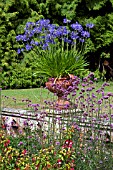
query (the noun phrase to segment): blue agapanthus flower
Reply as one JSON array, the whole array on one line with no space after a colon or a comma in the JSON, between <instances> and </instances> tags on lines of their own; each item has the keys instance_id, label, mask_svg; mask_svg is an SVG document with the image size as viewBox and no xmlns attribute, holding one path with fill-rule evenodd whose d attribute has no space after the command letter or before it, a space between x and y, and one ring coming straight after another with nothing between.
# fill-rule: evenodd
<instances>
[{"instance_id":1,"label":"blue agapanthus flower","mask_svg":"<svg viewBox=\"0 0 113 170\"><path fill-rule=\"evenodd\" d=\"M92 23L87 23L86 26L88 28L93 28L94 26L94 24Z\"/></svg>"},{"instance_id":2,"label":"blue agapanthus flower","mask_svg":"<svg viewBox=\"0 0 113 170\"><path fill-rule=\"evenodd\" d=\"M83 37L88 38L90 37L90 33L87 31L82 31L81 34Z\"/></svg>"},{"instance_id":3,"label":"blue agapanthus flower","mask_svg":"<svg viewBox=\"0 0 113 170\"><path fill-rule=\"evenodd\" d=\"M21 53L21 49L18 49L17 52L17 54L20 54Z\"/></svg>"},{"instance_id":4,"label":"blue agapanthus flower","mask_svg":"<svg viewBox=\"0 0 113 170\"><path fill-rule=\"evenodd\" d=\"M79 37L79 36L78 32L76 32L72 31L71 33L71 37L74 41L74 39L78 39Z\"/></svg>"},{"instance_id":5,"label":"blue agapanthus flower","mask_svg":"<svg viewBox=\"0 0 113 170\"><path fill-rule=\"evenodd\" d=\"M73 29L79 31L80 33L83 29L82 25L77 22L72 24L71 25L71 26Z\"/></svg>"},{"instance_id":6,"label":"blue agapanthus flower","mask_svg":"<svg viewBox=\"0 0 113 170\"><path fill-rule=\"evenodd\" d=\"M27 44L26 47L27 52L28 51L32 49L33 47L31 45Z\"/></svg>"},{"instance_id":7,"label":"blue agapanthus flower","mask_svg":"<svg viewBox=\"0 0 113 170\"><path fill-rule=\"evenodd\" d=\"M63 23L70 23L72 21L70 20L69 20L65 18L64 20L63 18Z\"/></svg>"},{"instance_id":8,"label":"blue agapanthus flower","mask_svg":"<svg viewBox=\"0 0 113 170\"><path fill-rule=\"evenodd\" d=\"M76 22L67 26L59 26L54 24L50 24L50 20L48 19L41 19L36 22L27 22L26 26L24 30L25 30L24 34L18 35L16 36L16 40L21 42L24 46L24 49L18 49L17 52L19 55L23 50L28 51L29 51L36 47L34 46L39 46L41 49L46 50L44 49L49 49L48 47L52 45L52 44L61 43L61 40L65 42L64 43L67 47L69 43L69 47L70 46L70 42L73 46L75 43L75 39L77 45L77 41L83 43L85 40L86 39L90 37L90 33L86 30L84 29L80 23ZM90 23L85 25L88 28L93 28L94 24ZM63 23L70 23L71 21L65 18L63 21Z\"/></svg>"}]
</instances>

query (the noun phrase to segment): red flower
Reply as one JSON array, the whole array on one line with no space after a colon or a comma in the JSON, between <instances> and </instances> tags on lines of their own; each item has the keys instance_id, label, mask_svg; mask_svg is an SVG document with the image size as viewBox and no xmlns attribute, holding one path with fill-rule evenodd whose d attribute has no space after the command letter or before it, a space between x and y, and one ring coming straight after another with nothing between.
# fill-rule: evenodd
<instances>
[{"instance_id":1,"label":"red flower","mask_svg":"<svg viewBox=\"0 0 113 170\"><path fill-rule=\"evenodd\" d=\"M27 151L25 148L22 152L23 156L24 155L28 152Z\"/></svg>"},{"instance_id":2,"label":"red flower","mask_svg":"<svg viewBox=\"0 0 113 170\"><path fill-rule=\"evenodd\" d=\"M35 162L36 160L35 156L34 158L33 156L32 161Z\"/></svg>"},{"instance_id":3,"label":"red flower","mask_svg":"<svg viewBox=\"0 0 113 170\"><path fill-rule=\"evenodd\" d=\"M4 147L7 147L9 145L10 141L11 140L7 140L4 144Z\"/></svg>"},{"instance_id":4,"label":"red flower","mask_svg":"<svg viewBox=\"0 0 113 170\"><path fill-rule=\"evenodd\" d=\"M60 159L58 159L57 162L58 165L61 165L62 164L62 160Z\"/></svg>"},{"instance_id":5,"label":"red flower","mask_svg":"<svg viewBox=\"0 0 113 170\"><path fill-rule=\"evenodd\" d=\"M73 160L70 162L74 163L76 161Z\"/></svg>"},{"instance_id":6,"label":"red flower","mask_svg":"<svg viewBox=\"0 0 113 170\"><path fill-rule=\"evenodd\" d=\"M72 148L73 143L72 140L68 139L69 140L66 140L64 145L62 146L65 148Z\"/></svg>"},{"instance_id":7,"label":"red flower","mask_svg":"<svg viewBox=\"0 0 113 170\"><path fill-rule=\"evenodd\" d=\"M6 129L6 126L4 125L2 125L2 129Z\"/></svg>"},{"instance_id":8,"label":"red flower","mask_svg":"<svg viewBox=\"0 0 113 170\"><path fill-rule=\"evenodd\" d=\"M72 148L73 141L72 143L71 139L68 147L71 148Z\"/></svg>"},{"instance_id":9,"label":"red flower","mask_svg":"<svg viewBox=\"0 0 113 170\"><path fill-rule=\"evenodd\" d=\"M40 166L40 164L39 162L36 166L36 170L38 170Z\"/></svg>"},{"instance_id":10,"label":"red flower","mask_svg":"<svg viewBox=\"0 0 113 170\"><path fill-rule=\"evenodd\" d=\"M65 143L67 146L69 144L70 140L66 140Z\"/></svg>"},{"instance_id":11,"label":"red flower","mask_svg":"<svg viewBox=\"0 0 113 170\"><path fill-rule=\"evenodd\" d=\"M56 152L54 152L54 155L56 155Z\"/></svg>"}]
</instances>

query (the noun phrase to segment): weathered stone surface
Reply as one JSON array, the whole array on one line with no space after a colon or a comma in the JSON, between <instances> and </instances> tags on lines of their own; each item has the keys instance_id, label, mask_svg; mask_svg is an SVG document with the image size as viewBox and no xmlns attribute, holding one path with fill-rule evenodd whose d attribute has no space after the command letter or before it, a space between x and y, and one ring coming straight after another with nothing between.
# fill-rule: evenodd
<instances>
[{"instance_id":1,"label":"weathered stone surface","mask_svg":"<svg viewBox=\"0 0 113 170\"><path fill-rule=\"evenodd\" d=\"M6 126L6 128L7 134L15 136L17 136L19 132L20 133L24 134L24 130L27 126L30 127L31 131L35 130L36 129L40 129L46 133L48 131L52 131L54 125L54 129L55 133L59 134L61 130L61 124L63 129L70 125L70 123L77 123L81 129L82 132L85 133L87 139L87 132L90 128L92 131L92 138L94 135L94 133L92 129L98 129L98 120L95 124L93 121L93 128L92 125L91 117L90 117L85 120L82 118L84 117L79 114L80 113L83 111L75 109L67 110L59 110L61 111L50 109L46 109L42 112L43 111L32 111L28 110L14 109L5 108L3 109L2 110L2 116L3 124L7 125ZM99 127L103 134L102 135L106 140L106 134L108 134L108 136L111 136L111 140L113 143L113 130L110 125L110 122L108 121L104 122L100 122L99 125L100 123Z\"/></svg>"}]
</instances>

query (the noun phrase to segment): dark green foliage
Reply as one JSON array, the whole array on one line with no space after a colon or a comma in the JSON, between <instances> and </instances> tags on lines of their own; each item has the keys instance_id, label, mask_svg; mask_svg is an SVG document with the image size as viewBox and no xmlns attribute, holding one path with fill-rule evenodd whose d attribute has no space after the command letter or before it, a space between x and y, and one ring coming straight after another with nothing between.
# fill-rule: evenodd
<instances>
[{"instance_id":1,"label":"dark green foliage","mask_svg":"<svg viewBox=\"0 0 113 170\"><path fill-rule=\"evenodd\" d=\"M32 6L35 6L36 2L35 0L30 3L30 1L26 0L17 0L19 1L11 0L7 0L3 1L4 0L0 1L0 48L0 67L2 70L2 79L0 82L1 85L4 89L4 85L5 86L12 88L20 88L32 86L32 80L31 82L32 77L32 73L31 69L33 68L26 68L26 65L22 66L21 61L23 58L23 56L22 55L18 56L17 53L18 43L17 43L15 38L17 34L22 33L23 33L24 27L26 22L29 21L35 21L40 18L40 16L37 12L32 9ZM33 81L33 83L36 87L36 85Z\"/></svg>"}]
</instances>

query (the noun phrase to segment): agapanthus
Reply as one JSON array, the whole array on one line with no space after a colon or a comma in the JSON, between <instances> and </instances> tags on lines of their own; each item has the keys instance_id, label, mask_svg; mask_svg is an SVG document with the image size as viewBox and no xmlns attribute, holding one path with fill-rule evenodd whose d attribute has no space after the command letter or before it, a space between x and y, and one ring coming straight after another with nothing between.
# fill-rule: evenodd
<instances>
[{"instance_id":1,"label":"agapanthus","mask_svg":"<svg viewBox=\"0 0 113 170\"><path fill-rule=\"evenodd\" d=\"M71 25L71 26L73 29L79 31L80 33L83 29L82 25L77 22L72 24Z\"/></svg>"},{"instance_id":2,"label":"agapanthus","mask_svg":"<svg viewBox=\"0 0 113 170\"><path fill-rule=\"evenodd\" d=\"M25 46L23 50L20 47L17 51L18 54L22 53L24 50L28 51L32 50L35 46L40 46L43 50L50 49L49 46L51 44L55 44L61 41L61 40L65 42L64 43L68 44L72 44L74 45L76 44L74 40L76 39L77 40L78 38L78 42L83 43L84 43L85 39L90 37L90 33L86 30L83 30L83 29L82 25L77 22L74 23L70 25L71 29L73 29L72 31L68 28L65 26L58 26L54 24L50 24L50 20L48 19L41 19L36 22L37 23L32 22L28 22L26 25L25 29L25 33L21 35L17 35L16 38L17 41L22 41ZM64 18L63 23L70 23L71 21L67 19L65 19ZM92 28L92 26L90 23L88 26Z\"/></svg>"},{"instance_id":3,"label":"agapanthus","mask_svg":"<svg viewBox=\"0 0 113 170\"><path fill-rule=\"evenodd\" d=\"M90 37L90 33L87 31L82 31L81 34L83 37L88 38Z\"/></svg>"},{"instance_id":4,"label":"agapanthus","mask_svg":"<svg viewBox=\"0 0 113 170\"><path fill-rule=\"evenodd\" d=\"M94 26L94 24L92 23L87 23L86 26L88 28L93 28Z\"/></svg>"},{"instance_id":5,"label":"agapanthus","mask_svg":"<svg viewBox=\"0 0 113 170\"><path fill-rule=\"evenodd\" d=\"M64 20L63 18L63 23L70 23L71 21L72 20L68 20L66 17Z\"/></svg>"}]
</instances>

